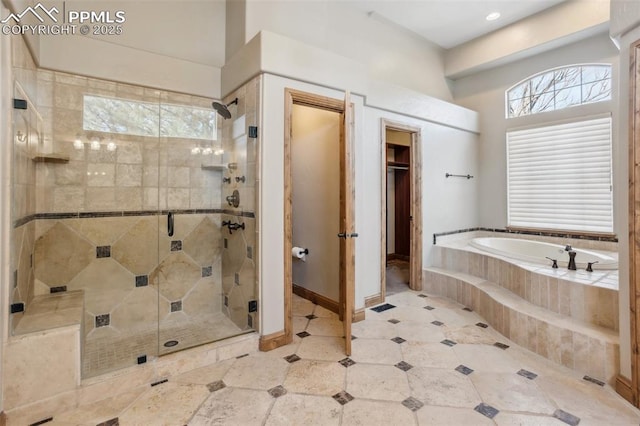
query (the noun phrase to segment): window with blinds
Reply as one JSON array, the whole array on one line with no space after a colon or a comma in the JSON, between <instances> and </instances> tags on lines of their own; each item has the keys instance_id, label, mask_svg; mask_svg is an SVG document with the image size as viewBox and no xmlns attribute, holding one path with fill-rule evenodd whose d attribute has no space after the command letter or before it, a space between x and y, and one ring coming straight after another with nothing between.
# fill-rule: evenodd
<instances>
[{"instance_id":1,"label":"window with blinds","mask_svg":"<svg viewBox=\"0 0 640 426\"><path fill-rule=\"evenodd\" d=\"M508 226L517 227L607 233L613 233L611 116L595 119L507 132Z\"/></svg>"}]
</instances>

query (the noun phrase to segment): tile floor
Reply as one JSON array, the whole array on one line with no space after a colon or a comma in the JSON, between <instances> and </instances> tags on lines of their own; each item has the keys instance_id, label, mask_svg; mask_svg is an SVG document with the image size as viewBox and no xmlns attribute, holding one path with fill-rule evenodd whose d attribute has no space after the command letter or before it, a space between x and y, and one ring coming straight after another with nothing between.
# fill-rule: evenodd
<instances>
[{"instance_id":1,"label":"tile floor","mask_svg":"<svg viewBox=\"0 0 640 426\"><path fill-rule=\"evenodd\" d=\"M132 330L127 333L120 333L110 327L94 329L85 340L82 362L82 377L86 379L137 364L137 358L142 355L146 355L148 359L167 354L205 343L216 341L241 334L252 330L242 330L222 312L190 317L186 315L176 316L177 320L163 320L158 326ZM164 343L172 340L177 341L178 345L166 347Z\"/></svg>"},{"instance_id":2,"label":"tile floor","mask_svg":"<svg viewBox=\"0 0 640 426\"><path fill-rule=\"evenodd\" d=\"M353 355L344 357L340 323L334 314L294 295L295 333L308 332L306 337L294 336L293 344L265 353L254 353L187 372L160 385L138 389L55 417L50 424L65 425L341 425L594 425L639 425L640 413L609 388L586 380L579 373L554 364L518 346L483 324L483 319L450 300L408 291L388 297L386 302L394 306L379 313L368 309L365 321L354 324Z\"/></svg>"}]
</instances>

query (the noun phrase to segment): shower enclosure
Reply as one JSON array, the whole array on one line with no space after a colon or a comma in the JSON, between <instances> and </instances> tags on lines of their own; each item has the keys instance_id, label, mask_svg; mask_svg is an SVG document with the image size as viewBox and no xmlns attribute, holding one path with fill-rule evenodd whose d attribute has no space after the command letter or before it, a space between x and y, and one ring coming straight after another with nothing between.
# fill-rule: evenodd
<instances>
[{"instance_id":1,"label":"shower enclosure","mask_svg":"<svg viewBox=\"0 0 640 426\"><path fill-rule=\"evenodd\" d=\"M210 99L38 69L36 99L27 99L16 85L16 98L27 103L26 109L14 109L14 211L13 266L15 282L12 297L12 333L22 334L21 321L35 304L61 293L83 295L83 312L82 377L86 378L145 362L168 353L257 330L257 286L255 276L255 179L257 139L253 132L257 124L260 80L254 79L228 97L230 119L224 119L215 113Z\"/></svg>"}]
</instances>

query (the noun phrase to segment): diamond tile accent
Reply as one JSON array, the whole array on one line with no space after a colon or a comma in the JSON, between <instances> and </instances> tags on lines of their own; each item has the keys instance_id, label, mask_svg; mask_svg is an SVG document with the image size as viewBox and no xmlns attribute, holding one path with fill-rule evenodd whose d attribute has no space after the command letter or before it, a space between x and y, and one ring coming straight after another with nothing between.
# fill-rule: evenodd
<instances>
[{"instance_id":1,"label":"diamond tile accent","mask_svg":"<svg viewBox=\"0 0 640 426\"><path fill-rule=\"evenodd\" d=\"M425 298L429 297L428 296L423 294L418 294L418 297Z\"/></svg>"},{"instance_id":2,"label":"diamond tile accent","mask_svg":"<svg viewBox=\"0 0 640 426\"><path fill-rule=\"evenodd\" d=\"M277 398L286 394L287 390L281 385L279 385L272 388L267 391L272 397Z\"/></svg>"},{"instance_id":3,"label":"diamond tile accent","mask_svg":"<svg viewBox=\"0 0 640 426\"><path fill-rule=\"evenodd\" d=\"M170 307L170 311L173 312L182 311L182 301L180 300L178 301L171 302Z\"/></svg>"},{"instance_id":4,"label":"diamond tile accent","mask_svg":"<svg viewBox=\"0 0 640 426\"><path fill-rule=\"evenodd\" d=\"M399 337L395 337L390 340L392 341L399 344L404 343L406 340L398 336Z\"/></svg>"},{"instance_id":5,"label":"diamond tile accent","mask_svg":"<svg viewBox=\"0 0 640 426\"><path fill-rule=\"evenodd\" d=\"M594 378L587 375L586 375L582 378L585 380L600 386L604 386L605 384L605 383L599 380Z\"/></svg>"},{"instance_id":6,"label":"diamond tile accent","mask_svg":"<svg viewBox=\"0 0 640 426\"><path fill-rule=\"evenodd\" d=\"M497 343L494 343L494 346L504 350L508 349L510 346L499 342L495 342Z\"/></svg>"},{"instance_id":7,"label":"diamond tile accent","mask_svg":"<svg viewBox=\"0 0 640 426\"><path fill-rule=\"evenodd\" d=\"M439 343L441 343L450 347L452 347L456 345L457 343L451 340L447 339L444 340Z\"/></svg>"},{"instance_id":8,"label":"diamond tile accent","mask_svg":"<svg viewBox=\"0 0 640 426\"><path fill-rule=\"evenodd\" d=\"M499 412L499 410L489 405L484 403L480 403L479 405L474 408L474 410L487 417L492 420Z\"/></svg>"},{"instance_id":9,"label":"diamond tile accent","mask_svg":"<svg viewBox=\"0 0 640 426\"><path fill-rule=\"evenodd\" d=\"M340 364L346 368L356 364L357 363L348 357L339 361Z\"/></svg>"},{"instance_id":10,"label":"diamond tile accent","mask_svg":"<svg viewBox=\"0 0 640 426\"><path fill-rule=\"evenodd\" d=\"M207 267L202 267L202 269L201 273L202 277L207 277L212 276L212 266L205 266Z\"/></svg>"},{"instance_id":11,"label":"diamond tile accent","mask_svg":"<svg viewBox=\"0 0 640 426\"><path fill-rule=\"evenodd\" d=\"M424 309L429 310L434 310L435 308L431 306L428 305L424 307Z\"/></svg>"},{"instance_id":12,"label":"diamond tile accent","mask_svg":"<svg viewBox=\"0 0 640 426\"><path fill-rule=\"evenodd\" d=\"M110 324L110 314L100 314L95 317L95 326L96 328L100 327L109 326Z\"/></svg>"},{"instance_id":13,"label":"diamond tile accent","mask_svg":"<svg viewBox=\"0 0 640 426\"><path fill-rule=\"evenodd\" d=\"M420 408L425 405L420 401L417 399L413 397L409 397L402 401L402 405L403 405L409 409L414 412L420 409Z\"/></svg>"},{"instance_id":14,"label":"diamond tile accent","mask_svg":"<svg viewBox=\"0 0 640 426\"><path fill-rule=\"evenodd\" d=\"M310 320L312 320L318 318L318 317L312 314L308 315L305 316L305 317Z\"/></svg>"},{"instance_id":15,"label":"diamond tile accent","mask_svg":"<svg viewBox=\"0 0 640 426\"><path fill-rule=\"evenodd\" d=\"M469 312L473 312L473 310L468 307L464 307L463 310Z\"/></svg>"},{"instance_id":16,"label":"diamond tile accent","mask_svg":"<svg viewBox=\"0 0 640 426\"><path fill-rule=\"evenodd\" d=\"M577 426L580 422L580 418L571 414L560 409L558 409L553 413L553 417L554 417L563 422L569 425L573 426Z\"/></svg>"},{"instance_id":17,"label":"diamond tile accent","mask_svg":"<svg viewBox=\"0 0 640 426\"><path fill-rule=\"evenodd\" d=\"M481 328L488 328L488 325L484 323L480 322L476 323L475 325Z\"/></svg>"},{"instance_id":18,"label":"diamond tile accent","mask_svg":"<svg viewBox=\"0 0 640 426\"><path fill-rule=\"evenodd\" d=\"M148 285L148 275L141 275L135 277L135 286L138 287L143 287Z\"/></svg>"},{"instance_id":19,"label":"diamond tile accent","mask_svg":"<svg viewBox=\"0 0 640 426\"><path fill-rule=\"evenodd\" d=\"M454 369L457 371L461 373L462 374L467 375L471 374L474 370L470 368L463 365L460 365Z\"/></svg>"},{"instance_id":20,"label":"diamond tile accent","mask_svg":"<svg viewBox=\"0 0 640 426\"><path fill-rule=\"evenodd\" d=\"M379 313L396 307L397 306L387 303L382 305L381 305L371 308L371 310Z\"/></svg>"},{"instance_id":21,"label":"diamond tile accent","mask_svg":"<svg viewBox=\"0 0 640 426\"><path fill-rule=\"evenodd\" d=\"M294 354L284 357L285 360L290 363L293 363L300 360L301 359L297 354Z\"/></svg>"},{"instance_id":22,"label":"diamond tile accent","mask_svg":"<svg viewBox=\"0 0 640 426\"><path fill-rule=\"evenodd\" d=\"M301 338L304 338L310 336L310 333L306 332L307 331L303 331L296 334L296 335Z\"/></svg>"},{"instance_id":23,"label":"diamond tile accent","mask_svg":"<svg viewBox=\"0 0 640 426\"><path fill-rule=\"evenodd\" d=\"M396 324L400 322L399 320L395 319L389 319L388 321L389 323Z\"/></svg>"},{"instance_id":24,"label":"diamond tile accent","mask_svg":"<svg viewBox=\"0 0 640 426\"><path fill-rule=\"evenodd\" d=\"M400 369L401 370L406 372L407 371L413 368L414 367L410 364L404 361L402 361L394 365L395 367Z\"/></svg>"},{"instance_id":25,"label":"diamond tile accent","mask_svg":"<svg viewBox=\"0 0 640 426\"><path fill-rule=\"evenodd\" d=\"M171 241L171 245L170 250L173 251L181 251L182 249L182 242L181 240L177 240L175 241Z\"/></svg>"},{"instance_id":26,"label":"diamond tile accent","mask_svg":"<svg viewBox=\"0 0 640 426\"><path fill-rule=\"evenodd\" d=\"M345 368L351 367L351 366L356 364L356 362L350 358L348 357L344 358L346 359L341 359L341 360L337 362Z\"/></svg>"},{"instance_id":27,"label":"diamond tile accent","mask_svg":"<svg viewBox=\"0 0 640 426\"><path fill-rule=\"evenodd\" d=\"M342 405L346 404L354 399L354 397L347 392L346 391L342 391L332 396L336 401Z\"/></svg>"},{"instance_id":28,"label":"diamond tile accent","mask_svg":"<svg viewBox=\"0 0 640 426\"><path fill-rule=\"evenodd\" d=\"M222 380L218 380L218 381L213 382L206 385L208 389L210 392L214 392L218 390L222 389L226 387L226 385Z\"/></svg>"},{"instance_id":29,"label":"diamond tile accent","mask_svg":"<svg viewBox=\"0 0 640 426\"><path fill-rule=\"evenodd\" d=\"M437 326L441 326L445 324L444 323L436 320L434 321L433 321L430 323Z\"/></svg>"},{"instance_id":30,"label":"diamond tile accent","mask_svg":"<svg viewBox=\"0 0 640 426\"><path fill-rule=\"evenodd\" d=\"M106 258L111 256L111 246L100 246L96 247L96 258Z\"/></svg>"},{"instance_id":31,"label":"diamond tile accent","mask_svg":"<svg viewBox=\"0 0 640 426\"><path fill-rule=\"evenodd\" d=\"M526 378L532 380L538 377L538 375L534 373L524 369L522 369L518 371L517 374Z\"/></svg>"}]
</instances>

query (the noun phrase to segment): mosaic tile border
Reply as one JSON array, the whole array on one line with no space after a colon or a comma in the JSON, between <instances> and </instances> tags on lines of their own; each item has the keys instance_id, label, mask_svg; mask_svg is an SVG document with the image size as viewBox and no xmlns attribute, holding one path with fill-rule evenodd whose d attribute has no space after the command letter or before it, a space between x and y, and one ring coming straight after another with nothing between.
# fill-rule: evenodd
<instances>
[{"instance_id":1,"label":"mosaic tile border","mask_svg":"<svg viewBox=\"0 0 640 426\"><path fill-rule=\"evenodd\" d=\"M38 213L18 219L13 222L13 228L15 229L32 221L40 219L61 219L84 218L126 217L135 216L150 216L165 215L170 212L174 214L224 214L238 217L255 218L255 212L243 211L236 211L225 209L183 209L167 210L151 210L129 211L107 211L85 212Z\"/></svg>"},{"instance_id":2,"label":"mosaic tile border","mask_svg":"<svg viewBox=\"0 0 640 426\"><path fill-rule=\"evenodd\" d=\"M618 242L617 236L610 236L604 235L600 236L566 232L540 231L521 230L501 228L495 228L475 227L433 234L433 245L437 245L437 237L476 231L483 231L501 233L505 233L517 235L528 235L565 238L588 240L607 242Z\"/></svg>"}]
</instances>

